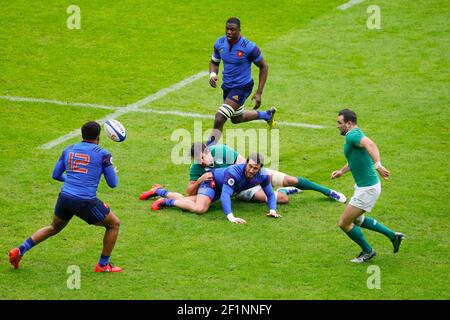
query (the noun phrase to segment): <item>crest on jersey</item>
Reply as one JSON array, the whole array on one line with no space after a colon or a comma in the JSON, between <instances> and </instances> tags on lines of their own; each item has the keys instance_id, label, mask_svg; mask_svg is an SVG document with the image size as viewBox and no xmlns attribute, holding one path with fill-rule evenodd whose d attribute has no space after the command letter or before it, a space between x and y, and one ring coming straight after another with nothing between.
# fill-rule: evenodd
<instances>
[{"instance_id":1,"label":"crest on jersey","mask_svg":"<svg viewBox=\"0 0 450 320\"><path fill-rule=\"evenodd\" d=\"M238 58L242 58L244 54L242 51L237 51L237 54Z\"/></svg>"},{"instance_id":2,"label":"crest on jersey","mask_svg":"<svg viewBox=\"0 0 450 320\"><path fill-rule=\"evenodd\" d=\"M236 95L232 96L233 99L237 101L239 100L239 95Z\"/></svg>"},{"instance_id":3,"label":"crest on jersey","mask_svg":"<svg viewBox=\"0 0 450 320\"><path fill-rule=\"evenodd\" d=\"M227 181L227 182L229 186L233 186L235 184L235 180L233 178L229 178Z\"/></svg>"}]
</instances>

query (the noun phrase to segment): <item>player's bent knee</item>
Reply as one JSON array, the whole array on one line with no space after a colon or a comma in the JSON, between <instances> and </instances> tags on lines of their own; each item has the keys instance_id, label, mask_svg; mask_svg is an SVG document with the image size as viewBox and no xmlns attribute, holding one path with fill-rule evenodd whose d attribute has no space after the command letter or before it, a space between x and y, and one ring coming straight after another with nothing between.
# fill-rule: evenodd
<instances>
[{"instance_id":1,"label":"player's bent knee","mask_svg":"<svg viewBox=\"0 0 450 320\"><path fill-rule=\"evenodd\" d=\"M108 228L119 229L120 227L120 223L121 223L118 217L111 211L105 219L104 221L103 219L103 225Z\"/></svg>"},{"instance_id":2,"label":"player's bent knee","mask_svg":"<svg viewBox=\"0 0 450 320\"><path fill-rule=\"evenodd\" d=\"M241 123L242 122L242 118L241 116L237 116L235 117L231 117L230 119L233 124Z\"/></svg>"},{"instance_id":3,"label":"player's bent knee","mask_svg":"<svg viewBox=\"0 0 450 320\"><path fill-rule=\"evenodd\" d=\"M221 116L222 120L224 117L225 121L227 119L233 118L232 117L234 113L234 109L231 106L227 104L223 104L218 110L218 111L216 114L216 122L218 118L218 116Z\"/></svg>"},{"instance_id":4,"label":"player's bent knee","mask_svg":"<svg viewBox=\"0 0 450 320\"><path fill-rule=\"evenodd\" d=\"M286 194L279 192L277 194L277 203L282 204L287 204L289 202L289 198Z\"/></svg>"},{"instance_id":5,"label":"player's bent knee","mask_svg":"<svg viewBox=\"0 0 450 320\"><path fill-rule=\"evenodd\" d=\"M338 222L338 226L343 230L347 232L350 228L352 224L352 222L348 222L348 221L341 217Z\"/></svg>"},{"instance_id":6,"label":"player's bent knee","mask_svg":"<svg viewBox=\"0 0 450 320\"><path fill-rule=\"evenodd\" d=\"M201 206L196 208L196 213L201 215L207 212L209 208L208 206Z\"/></svg>"}]
</instances>

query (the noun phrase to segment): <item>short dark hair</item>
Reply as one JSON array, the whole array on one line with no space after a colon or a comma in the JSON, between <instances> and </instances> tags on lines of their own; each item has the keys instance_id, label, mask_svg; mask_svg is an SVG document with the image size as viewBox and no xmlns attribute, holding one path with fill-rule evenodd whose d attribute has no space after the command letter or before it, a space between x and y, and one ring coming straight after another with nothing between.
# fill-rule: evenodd
<instances>
[{"instance_id":1,"label":"short dark hair","mask_svg":"<svg viewBox=\"0 0 450 320\"><path fill-rule=\"evenodd\" d=\"M342 109L338 114L339 116L343 116L345 122L351 121L352 123L357 124L357 116L355 112L349 109Z\"/></svg>"},{"instance_id":2,"label":"short dark hair","mask_svg":"<svg viewBox=\"0 0 450 320\"><path fill-rule=\"evenodd\" d=\"M82 126L81 130L82 134L82 138L85 140L93 140L99 137L101 129L101 127L97 122L93 121L89 121Z\"/></svg>"},{"instance_id":3,"label":"short dark hair","mask_svg":"<svg viewBox=\"0 0 450 320\"><path fill-rule=\"evenodd\" d=\"M232 24L236 24L240 30L240 20L236 17L230 17L226 22L226 24L230 23Z\"/></svg>"},{"instance_id":4,"label":"short dark hair","mask_svg":"<svg viewBox=\"0 0 450 320\"><path fill-rule=\"evenodd\" d=\"M201 142L194 142L191 147L191 158L198 160L200 159L201 155L204 151L207 148L205 144Z\"/></svg>"},{"instance_id":5,"label":"short dark hair","mask_svg":"<svg viewBox=\"0 0 450 320\"><path fill-rule=\"evenodd\" d=\"M249 160L252 160L257 163L255 164L260 164L262 168L264 165L264 159L262 155L258 153L253 153L247 158L247 162L248 164Z\"/></svg>"}]
</instances>

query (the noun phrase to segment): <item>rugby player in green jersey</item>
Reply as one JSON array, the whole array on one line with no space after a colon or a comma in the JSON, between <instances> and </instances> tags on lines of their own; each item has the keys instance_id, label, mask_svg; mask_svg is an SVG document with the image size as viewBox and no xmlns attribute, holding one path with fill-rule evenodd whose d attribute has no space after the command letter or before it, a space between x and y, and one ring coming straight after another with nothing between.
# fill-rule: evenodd
<instances>
[{"instance_id":1,"label":"rugby player in green jersey","mask_svg":"<svg viewBox=\"0 0 450 320\"><path fill-rule=\"evenodd\" d=\"M360 227L378 232L389 238L393 245L394 249L394 253L398 252L401 242L404 237L402 233L392 231L388 228L374 219L363 215L366 212L371 212L381 192L381 185L377 173L384 179L388 179L391 173L381 165L379 149L376 144L364 134L357 125L357 118L356 113L348 109L339 111L337 120L339 132L345 137L344 154L348 162L342 169L332 172L331 177L333 179L338 178L350 170L355 181L355 191L349 203L345 209L339 220L339 227L356 243L361 247L362 251L357 257L351 260L353 263L362 263L369 260L374 257L376 253L365 238Z\"/></svg>"}]
</instances>

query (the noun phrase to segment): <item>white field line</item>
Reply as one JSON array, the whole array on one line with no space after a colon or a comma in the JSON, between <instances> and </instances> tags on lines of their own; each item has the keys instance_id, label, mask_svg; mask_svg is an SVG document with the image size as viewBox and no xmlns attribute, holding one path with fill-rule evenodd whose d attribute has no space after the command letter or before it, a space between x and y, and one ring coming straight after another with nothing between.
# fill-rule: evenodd
<instances>
[{"instance_id":1,"label":"white field line","mask_svg":"<svg viewBox=\"0 0 450 320\"><path fill-rule=\"evenodd\" d=\"M364 1L366 0L352 0L348 1L348 2L341 5L337 7L337 9L342 10L346 10L351 7Z\"/></svg>"},{"instance_id":2,"label":"white field line","mask_svg":"<svg viewBox=\"0 0 450 320\"><path fill-rule=\"evenodd\" d=\"M134 103L123 107L117 106L111 106L87 103L67 102L49 99L23 97L9 96L0 96L0 99L11 101L17 101L37 103L43 103L67 106L72 106L101 109L116 110L116 112L108 115L97 121L102 123L109 119L114 119L124 114L131 112L151 113L153 114L170 115L182 117L193 118L214 119L215 115L179 111L173 110L139 109L141 107L154 101L173 91L177 90L190 83L187 80L191 79L191 82L197 79L192 80L193 76L186 79L170 87L161 90L156 93ZM41 149L49 149L80 134L80 129L77 129L67 134L40 146ZM301 127L305 128L320 129L325 128L326 126L311 124L292 122L276 121L276 124L280 126Z\"/></svg>"},{"instance_id":3,"label":"white field line","mask_svg":"<svg viewBox=\"0 0 450 320\"><path fill-rule=\"evenodd\" d=\"M43 103L59 105L68 106L73 106L93 108L105 109L114 110L118 110L126 107L115 106L111 106L96 104L87 103L67 102L60 101L48 99L34 98L23 97L9 96L0 96L0 100L1 99L12 101L20 101L36 103ZM214 115L179 111L175 110L166 110L146 109L142 109L138 108L140 109L128 110L128 112L132 112L151 113L165 115L172 115L176 116L193 118L214 119ZM302 123L292 122L276 121L277 125L284 126L298 127L311 128L318 129L325 128L325 126L319 125Z\"/></svg>"},{"instance_id":4,"label":"white field line","mask_svg":"<svg viewBox=\"0 0 450 320\"><path fill-rule=\"evenodd\" d=\"M95 104L88 103L66 102L51 99L31 98L27 97L7 96L0 96L0 99L11 101L31 102L36 103L42 103L69 106L85 107L94 108L105 109L114 110L120 108L120 107Z\"/></svg>"},{"instance_id":5,"label":"white field line","mask_svg":"<svg viewBox=\"0 0 450 320\"><path fill-rule=\"evenodd\" d=\"M105 117L95 120L102 123L110 119L115 119L121 116L130 112L136 111L143 106L161 98L170 93L178 90L203 77L209 73L207 71L203 71L196 74L170 86L162 89L157 92L146 97L138 101L121 108L119 108L114 112L105 116ZM38 147L41 149L50 149L57 145L77 136L81 133L79 128L72 131L67 134L49 142Z\"/></svg>"},{"instance_id":6,"label":"white field line","mask_svg":"<svg viewBox=\"0 0 450 320\"><path fill-rule=\"evenodd\" d=\"M116 110L116 111L100 119L95 120L101 123L111 119L115 119L125 114L132 112L136 112L151 113L165 115L173 115L183 117L198 118L213 119L214 115L209 115L171 110L166 111L150 109L139 109L142 107L163 97L168 94L178 90L207 75L209 72L203 71L170 86L162 89L157 92L124 107L112 106L88 103L66 102L50 99L33 98L12 96L0 96L0 99L11 101L16 101L53 104L58 105L83 107L103 109ZM50 149L70 139L80 135L80 129L76 129L68 133L38 147L41 149ZM317 129L324 128L325 126L311 124L287 122L277 122L277 124L282 126L301 127Z\"/></svg>"}]
</instances>

